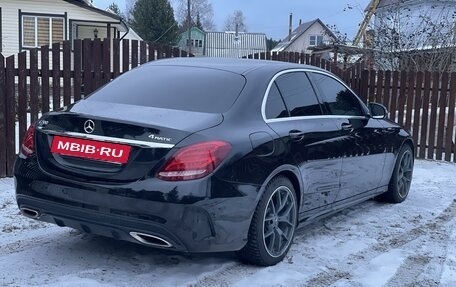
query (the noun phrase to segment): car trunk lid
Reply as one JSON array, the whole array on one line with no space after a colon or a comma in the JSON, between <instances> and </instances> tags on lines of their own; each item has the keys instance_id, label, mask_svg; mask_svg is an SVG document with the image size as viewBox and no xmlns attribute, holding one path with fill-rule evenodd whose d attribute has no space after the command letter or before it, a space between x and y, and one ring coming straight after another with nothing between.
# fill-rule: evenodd
<instances>
[{"instance_id":1,"label":"car trunk lid","mask_svg":"<svg viewBox=\"0 0 456 287\"><path fill-rule=\"evenodd\" d=\"M175 145L193 133L218 125L224 120L221 114L216 114L176 110L92 101L83 100L74 105L66 111L52 112L46 115L38 122L36 132L36 145L39 164L47 172L61 176L82 178L86 180L120 182L137 180L148 175L153 175L163 163L166 156Z\"/></svg>"}]
</instances>

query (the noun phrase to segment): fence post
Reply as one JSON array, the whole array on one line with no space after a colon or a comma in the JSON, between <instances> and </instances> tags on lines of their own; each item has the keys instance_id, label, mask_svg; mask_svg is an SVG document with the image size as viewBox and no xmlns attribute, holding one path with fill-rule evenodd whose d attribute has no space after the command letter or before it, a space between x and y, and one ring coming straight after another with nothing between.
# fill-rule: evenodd
<instances>
[{"instance_id":1,"label":"fence post","mask_svg":"<svg viewBox=\"0 0 456 287\"><path fill-rule=\"evenodd\" d=\"M360 85L360 89L359 94L364 103L367 103L368 95L368 87L369 75L369 71L367 70L363 70L361 73Z\"/></svg>"},{"instance_id":2,"label":"fence post","mask_svg":"<svg viewBox=\"0 0 456 287\"><path fill-rule=\"evenodd\" d=\"M17 113L19 125L19 143L22 143L25 134L27 129L27 102L26 81L27 83L26 65L27 55L25 51L18 54L18 83L17 106Z\"/></svg>"},{"instance_id":3,"label":"fence post","mask_svg":"<svg viewBox=\"0 0 456 287\"><path fill-rule=\"evenodd\" d=\"M388 111L390 111L390 103L391 95L390 97L391 91L391 72L390 70L386 70L384 76L384 81L383 98L383 102L382 102L385 107L387 107Z\"/></svg>"},{"instance_id":4,"label":"fence post","mask_svg":"<svg viewBox=\"0 0 456 287\"><path fill-rule=\"evenodd\" d=\"M147 45L145 41L141 41L140 44L140 63L141 65L146 63L147 61Z\"/></svg>"},{"instance_id":5,"label":"fence post","mask_svg":"<svg viewBox=\"0 0 456 287\"><path fill-rule=\"evenodd\" d=\"M14 55L6 59L6 98L6 162L7 176L12 176L13 172L13 167L15 159L16 152L15 143L16 136L15 129L15 119L16 113L15 96L16 92L15 85L15 59Z\"/></svg>"},{"instance_id":6,"label":"fence post","mask_svg":"<svg viewBox=\"0 0 456 287\"><path fill-rule=\"evenodd\" d=\"M120 40L118 39L113 39L113 79L118 77L120 74Z\"/></svg>"},{"instance_id":7,"label":"fence post","mask_svg":"<svg viewBox=\"0 0 456 287\"><path fill-rule=\"evenodd\" d=\"M64 41L63 44L63 85L64 89L63 94L63 100L64 106L68 106L71 102L71 42L69 41Z\"/></svg>"},{"instance_id":8,"label":"fence post","mask_svg":"<svg viewBox=\"0 0 456 287\"><path fill-rule=\"evenodd\" d=\"M397 71L393 71L392 89L391 92L391 101L390 118L392 121L396 121L396 113L398 100L399 76L399 72Z\"/></svg>"},{"instance_id":9,"label":"fence post","mask_svg":"<svg viewBox=\"0 0 456 287\"><path fill-rule=\"evenodd\" d=\"M102 84L106 84L107 83L112 79L111 70L111 41L109 38L105 38L102 43L102 55L103 53L102 62Z\"/></svg>"},{"instance_id":10,"label":"fence post","mask_svg":"<svg viewBox=\"0 0 456 287\"><path fill-rule=\"evenodd\" d=\"M405 71L401 71L400 76L400 85L398 97L398 117L396 120L400 125L404 125L405 124L404 119L404 110L406 102L406 92L407 76L407 72Z\"/></svg>"},{"instance_id":11,"label":"fence post","mask_svg":"<svg viewBox=\"0 0 456 287\"><path fill-rule=\"evenodd\" d=\"M439 111L438 116L437 137L436 160L442 160L442 156L444 141L445 143L444 137L446 112L448 93L448 89L449 75L446 71L442 74L440 91L438 109Z\"/></svg>"},{"instance_id":12,"label":"fence post","mask_svg":"<svg viewBox=\"0 0 456 287\"><path fill-rule=\"evenodd\" d=\"M74 46L73 58L74 66L73 93L73 99L75 102L81 99L82 76L82 42L79 38L78 40L74 40L73 44Z\"/></svg>"},{"instance_id":13,"label":"fence post","mask_svg":"<svg viewBox=\"0 0 456 287\"><path fill-rule=\"evenodd\" d=\"M448 120L446 128L445 152L445 161L451 161L451 155L453 152L453 159L456 163L456 150L455 143L453 140L453 126L455 123L455 115L456 89L456 74L454 71L451 75L449 95L449 107Z\"/></svg>"},{"instance_id":14,"label":"fence post","mask_svg":"<svg viewBox=\"0 0 456 287\"><path fill-rule=\"evenodd\" d=\"M139 62L138 53L138 40L131 40L131 67L132 69L138 66L138 60ZM171 58L171 55L170 56Z\"/></svg>"},{"instance_id":15,"label":"fence post","mask_svg":"<svg viewBox=\"0 0 456 287\"><path fill-rule=\"evenodd\" d=\"M53 110L55 110L59 109L61 105L60 100L61 96L60 85L60 43L55 43L53 44L52 45L52 62L53 70L52 75L53 81L53 87L52 91L53 91L52 95L53 103L52 108L53 106Z\"/></svg>"},{"instance_id":16,"label":"fence post","mask_svg":"<svg viewBox=\"0 0 456 287\"><path fill-rule=\"evenodd\" d=\"M102 46L101 39L99 38L95 38L92 43L92 53L93 75L93 79L91 92L94 91L99 88L102 84L102 66L101 68L102 62Z\"/></svg>"},{"instance_id":17,"label":"fence post","mask_svg":"<svg viewBox=\"0 0 456 287\"><path fill-rule=\"evenodd\" d=\"M127 39L123 39L122 42L122 73L124 73L130 70L130 51L129 47L130 41Z\"/></svg>"},{"instance_id":18,"label":"fence post","mask_svg":"<svg viewBox=\"0 0 456 287\"><path fill-rule=\"evenodd\" d=\"M84 39L83 42L83 49L82 53L83 57L83 96L86 96L92 92L92 84L93 80L92 69L92 41L89 39Z\"/></svg>"},{"instance_id":19,"label":"fence post","mask_svg":"<svg viewBox=\"0 0 456 287\"><path fill-rule=\"evenodd\" d=\"M423 112L421 120L421 130L420 141L419 158L425 159L426 157L427 139L427 136L429 132L428 126L429 118L429 107L430 93L431 77L431 73L427 71L426 71L424 75L424 86L422 106L423 108Z\"/></svg>"},{"instance_id":20,"label":"fence post","mask_svg":"<svg viewBox=\"0 0 456 287\"><path fill-rule=\"evenodd\" d=\"M423 73L419 71L416 75L415 88L414 100L413 111L414 115L413 113L412 135L415 143L418 143L419 138L418 138L420 123L420 113L422 106L422 91L423 77ZM415 155L417 154L418 150L418 146L419 145L415 144Z\"/></svg>"},{"instance_id":21,"label":"fence post","mask_svg":"<svg viewBox=\"0 0 456 287\"><path fill-rule=\"evenodd\" d=\"M7 163L6 144L7 139L6 128L6 112L7 114L6 105L6 79L5 60L4 56L0 53L0 177L5 177L7 173L7 166L6 161Z\"/></svg>"},{"instance_id":22,"label":"fence post","mask_svg":"<svg viewBox=\"0 0 456 287\"><path fill-rule=\"evenodd\" d=\"M427 159L434 159L435 142L436 132L437 110L439 90L440 77L440 73L436 72L434 72L432 76L432 83L431 90L432 90L430 103L431 101L431 112L429 126L430 126L429 133L429 141L427 153Z\"/></svg>"},{"instance_id":23,"label":"fence post","mask_svg":"<svg viewBox=\"0 0 456 287\"><path fill-rule=\"evenodd\" d=\"M38 78L39 80L38 61L38 50L33 48L30 52L30 91L29 95L30 115L31 123L34 123L38 119L39 105L39 83Z\"/></svg>"}]
</instances>

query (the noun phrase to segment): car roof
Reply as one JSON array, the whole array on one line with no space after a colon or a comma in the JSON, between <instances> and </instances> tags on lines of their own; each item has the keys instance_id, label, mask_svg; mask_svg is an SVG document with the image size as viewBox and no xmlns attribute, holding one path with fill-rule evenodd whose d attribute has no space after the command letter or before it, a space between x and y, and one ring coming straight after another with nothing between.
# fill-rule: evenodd
<instances>
[{"instance_id":1,"label":"car roof","mask_svg":"<svg viewBox=\"0 0 456 287\"><path fill-rule=\"evenodd\" d=\"M273 73L288 69L299 69L322 70L322 69L313 66L300 64L266 60L244 59L222 58L175 58L159 60L151 62L142 66L170 66L193 67L213 69L217 69L242 75L246 75L253 72L258 71Z\"/></svg>"}]
</instances>

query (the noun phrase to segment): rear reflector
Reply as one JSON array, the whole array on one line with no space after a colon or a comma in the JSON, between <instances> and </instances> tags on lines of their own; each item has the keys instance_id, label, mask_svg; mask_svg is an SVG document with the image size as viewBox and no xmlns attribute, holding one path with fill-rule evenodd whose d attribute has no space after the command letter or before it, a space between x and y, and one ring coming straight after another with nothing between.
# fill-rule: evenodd
<instances>
[{"instance_id":1,"label":"rear reflector","mask_svg":"<svg viewBox=\"0 0 456 287\"><path fill-rule=\"evenodd\" d=\"M199 179L209 174L216 169L225 158L231 148L231 144L221 141L212 141L195 144L185 147L180 150L172 157L168 161L160 170L157 174L157 177L163 180L170 181L177 181Z\"/></svg>"}]
</instances>

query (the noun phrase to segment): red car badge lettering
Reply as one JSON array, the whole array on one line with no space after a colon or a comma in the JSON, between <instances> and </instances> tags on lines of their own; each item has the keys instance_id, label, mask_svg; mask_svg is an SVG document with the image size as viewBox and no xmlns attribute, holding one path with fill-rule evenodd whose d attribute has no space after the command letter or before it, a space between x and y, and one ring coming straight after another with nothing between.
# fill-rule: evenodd
<instances>
[{"instance_id":1,"label":"red car badge lettering","mask_svg":"<svg viewBox=\"0 0 456 287\"><path fill-rule=\"evenodd\" d=\"M104 142L66 137L56 136L53 139L50 152L62 155L86 158L96 160L98 160L116 163L127 163L131 147L127 145Z\"/></svg>"}]
</instances>

